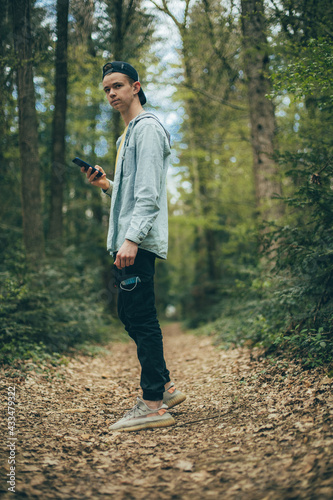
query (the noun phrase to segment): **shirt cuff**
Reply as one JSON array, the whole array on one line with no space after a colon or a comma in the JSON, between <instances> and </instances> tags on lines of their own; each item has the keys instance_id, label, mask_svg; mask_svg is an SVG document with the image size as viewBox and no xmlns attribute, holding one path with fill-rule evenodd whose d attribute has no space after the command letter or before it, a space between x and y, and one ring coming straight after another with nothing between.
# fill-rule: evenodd
<instances>
[{"instance_id":1,"label":"shirt cuff","mask_svg":"<svg viewBox=\"0 0 333 500\"><path fill-rule=\"evenodd\" d=\"M108 195L109 196L111 196L111 194L113 187L113 181L112 181L108 179L107 179L109 182L109 186L107 190L102 189L102 192Z\"/></svg>"},{"instance_id":2,"label":"shirt cuff","mask_svg":"<svg viewBox=\"0 0 333 500\"><path fill-rule=\"evenodd\" d=\"M139 244L137 245L141 244L144 239L145 239L146 235L147 234L142 231L138 231L140 232L135 231L130 228L129 228L125 236L125 239L127 239L133 242Z\"/></svg>"}]
</instances>

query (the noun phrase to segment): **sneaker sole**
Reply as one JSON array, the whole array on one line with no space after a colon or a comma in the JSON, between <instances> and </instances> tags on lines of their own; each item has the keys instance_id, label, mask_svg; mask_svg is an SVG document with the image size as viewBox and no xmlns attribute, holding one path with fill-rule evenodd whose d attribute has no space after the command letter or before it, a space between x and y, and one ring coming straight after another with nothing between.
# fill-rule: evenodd
<instances>
[{"instance_id":1,"label":"sneaker sole","mask_svg":"<svg viewBox=\"0 0 333 500\"><path fill-rule=\"evenodd\" d=\"M176 396L165 403L168 407L169 409L181 403L186 400L186 396L185 394L181 394L177 396Z\"/></svg>"},{"instance_id":2,"label":"sneaker sole","mask_svg":"<svg viewBox=\"0 0 333 500\"><path fill-rule=\"evenodd\" d=\"M169 418L164 420L152 422L148 422L143 424L136 425L128 427L118 428L120 429L115 429L113 430L121 432L132 431L138 431L153 428L159 428L171 426L175 424L175 420L171 417Z\"/></svg>"}]
</instances>

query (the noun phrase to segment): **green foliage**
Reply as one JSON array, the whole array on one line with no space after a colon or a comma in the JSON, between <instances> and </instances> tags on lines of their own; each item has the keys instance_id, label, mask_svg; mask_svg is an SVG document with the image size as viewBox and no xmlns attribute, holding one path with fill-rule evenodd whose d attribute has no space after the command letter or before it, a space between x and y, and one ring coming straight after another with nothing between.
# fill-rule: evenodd
<instances>
[{"instance_id":1,"label":"green foliage","mask_svg":"<svg viewBox=\"0 0 333 500\"><path fill-rule=\"evenodd\" d=\"M0 353L0 363L11 364L15 358L34 358L34 353L39 359L45 352L53 356L58 356L51 353L62 353L74 346L89 342L104 342L110 340L117 330L117 323L106 312L106 305L100 283L100 269L95 266L90 266L74 248L68 248L64 258L48 260L38 272L31 273L25 266L24 258L19 251L7 253L6 266L1 268L0 337L1 344ZM109 293L108 300L113 297Z\"/></svg>"},{"instance_id":2,"label":"green foliage","mask_svg":"<svg viewBox=\"0 0 333 500\"><path fill-rule=\"evenodd\" d=\"M273 324L283 323L283 336L278 335L272 344L278 345L298 347L303 357L307 351L309 360L316 357L323 361L332 361L333 331L333 235L332 227L333 207L333 195L331 187L333 172L331 153L324 149L316 150L314 148L307 153L299 154L285 154L280 157L280 162L291 166L287 173L297 187L293 195L284 200L290 209L289 214L289 224L272 229L267 243L275 242L276 248L274 257L275 287L271 302L278 305L275 316L269 320ZM314 165L322 167L314 173Z\"/></svg>"},{"instance_id":3,"label":"green foliage","mask_svg":"<svg viewBox=\"0 0 333 500\"><path fill-rule=\"evenodd\" d=\"M220 299L227 296L234 280L242 277L246 265L252 266L257 259L257 238L253 233L255 222L255 206L251 148L249 139L246 90L241 76L239 54L241 43L237 22L221 3L214 0L206 3L196 2L191 6L187 25L181 32L183 47L182 53L183 75L183 84L178 87L174 97L183 103L185 114L180 129L181 139L176 146L180 164L175 168L179 197L170 201L170 255L172 259L172 297L181 317L185 317L187 325L192 328L217 318L221 314Z\"/></svg>"},{"instance_id":4,"label":"green foliage","mask_svg":"<svg viewBox=\"0 0 333 500\"><path fill-rule=\"evenodd\" d=\"M227 300L227 304L221 305L222 315L211 327L222 345L261 345L267 354L283 354L300 360L306 367L313 367L333 362L333 196L332 188L333 168L333 125L331 88L332 82L332 44L322 37L317 40L310 39L308 47L301 46L298 53L291 44L284 46L284 64L276 67L276 72L273 76L274 86L274 95L286 96L301 101L302 107L292 108L291 115L283 112L286 118L279 118L281 146L276 158L284 177L284 195L281 199L286 207L285 215L281 220L271 223L264 233L261 245L266 251L266 264L262 270L258 269L251 283L242 283L238 302L235 297L239 282L235 284ZM291 61L286 65L286 53Z\"/></svg>"},{"instance_id":5,"label":"green foliage","mask_svg":"<svg viewBox=\"0 0 333 500\"><path fill-rule=\"evenodd\" d=\"M300 325L296 325L295 330L288 332L288 335L278 335L274 340L272 346L278 346L279 350L286 351L293 357L302 359L305 366L310 368L333 362L333 340L331 332L325 332L323 327L321 327L317 330L313 328L310 329L306 328L300 329Z\"/></svg>"},{"instance_id":6,"label":"green foliage","mask_svg":"<svg viewBox=\"0 0 333 500\"><path fill-rule=\"evenodd\" d=\"M293 356L302 358L304 363L310 366L332 362L333 344L333 234L332 226L333 214L333 195L332 188L333 166L333 144L332 140L333 124L331 87L332 83L332 43L321 36L316 40L311 38L307 47L302 47L298 55L292 58L292 62L277 72L274 77L275 93L282 93L286 91L297 99L303 98L306 106L301 115L298 142L293 142L289 147L284 144L284 150L279 153L278 160L288 182L286 189L288 193L283 200L288 208L283 222L271 228L266 241L267 249L273 244L275 265L273 271L275 275L272 280L274 293L270 295L270 302L276 311L273 316L267 315L270 330L274 332L265 341L269 351L277 349L290 351Z\"/></svg>"},{"instance_id":7,"label":"green foliage","mask_svg":"<svg viewBox=\"0 0 333 500\"><path fill-rule=\"evenodd\" d=\"M327 29L332 11L325 0L309 4L294 3L295 12L291 13L286 2L282 1L279 7L275 6L274 30L278 22L280 28L272 46L274 56L271 61L273 89L271 97L276 99L277 108L279 149L276 155L284 186L284 195L281 199L286 207L285 216L264 229L261 247L266 253L259 266L252 268L252 273L231 279L229 292L220 301L220 316L215 322L202 327L201 331L215 334L217 343L224 347L238 345L261 346L268 356L281 354L300 360L304 366L311 367L333 363L333 237L332 224L333 216L332 167L333 149L332 80L332 42Z\"/></svg>"},{"instance_id":8,"label":"green foliage","mask_svg":"<svg viewBox=\"0 0 333 500\"><path fill-rule=\"evenodd\" d=\"M333 77L333 46L330 40L322 37L318 40L314 39L310 39L305 47L300 47L300 52L292 61L281 68L272 77L274 96L282 94L286 91L295 99L314 98L318 103L318 107L321 109L332 107L333 101L332 85ZM292 44L283 46L285 51L292 51Z\"/></svg>"}]
</instances>

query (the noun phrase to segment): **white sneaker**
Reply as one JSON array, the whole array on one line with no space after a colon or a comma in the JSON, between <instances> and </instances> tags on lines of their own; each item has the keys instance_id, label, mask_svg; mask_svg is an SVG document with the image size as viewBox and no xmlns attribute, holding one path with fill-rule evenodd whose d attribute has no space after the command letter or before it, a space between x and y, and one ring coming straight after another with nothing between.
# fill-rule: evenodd
<instances>
[{"instance_id":1,"label":"white sneaker","mask_svg":"<svg viewBox=\"0 0 333 500\"><path fill-rule=\"evenodd\" d=\"M124 415L124 417L114 424L109 427L110 430L125 431L137 431L152 428L165 427L170 426L175 424L173 417L167 412L168 406L164 404L155 410L150 408L138 397L136 405Z\"/></svg>"},{"instance_id":2,"label":"white sneaker","mask_svg":"<svg viewBox=\"0 0 333 500\"><path fill-rule=\"evenodd\" d=\"M181 403L186 400L186 395L180 391L175 388L175 384L172 382L170 386L163 394L163 403L169 408L171 408Z\"/></svg>"}]
</instances>

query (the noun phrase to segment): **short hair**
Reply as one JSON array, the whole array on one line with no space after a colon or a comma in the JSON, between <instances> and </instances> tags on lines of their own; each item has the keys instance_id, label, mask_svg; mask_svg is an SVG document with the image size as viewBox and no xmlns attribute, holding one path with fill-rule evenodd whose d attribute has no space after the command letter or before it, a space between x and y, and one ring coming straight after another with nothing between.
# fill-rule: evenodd
<instances>
[{"instance_id":1,"label":"short hair","mask_svg":"<svg viewBox=\"0 0 333 500\"><path fill-rule=\"evenodd\" d=\"M133 85L135 82L136 81L127 75L125 73L124 75L132 87Z\"/></svg>"},{"instance_id":2,"label":"short hair","mask_svg":"<svg viewBox=\"0 0 333 500\"><path fill-rule=\"evenodd\" d=\"M133 85L136 81L127 75L125 73L124 75L128 81L131 86L133 86ZM139 97L137 93L136 95Z\"/></svg>"}]
</instances>

